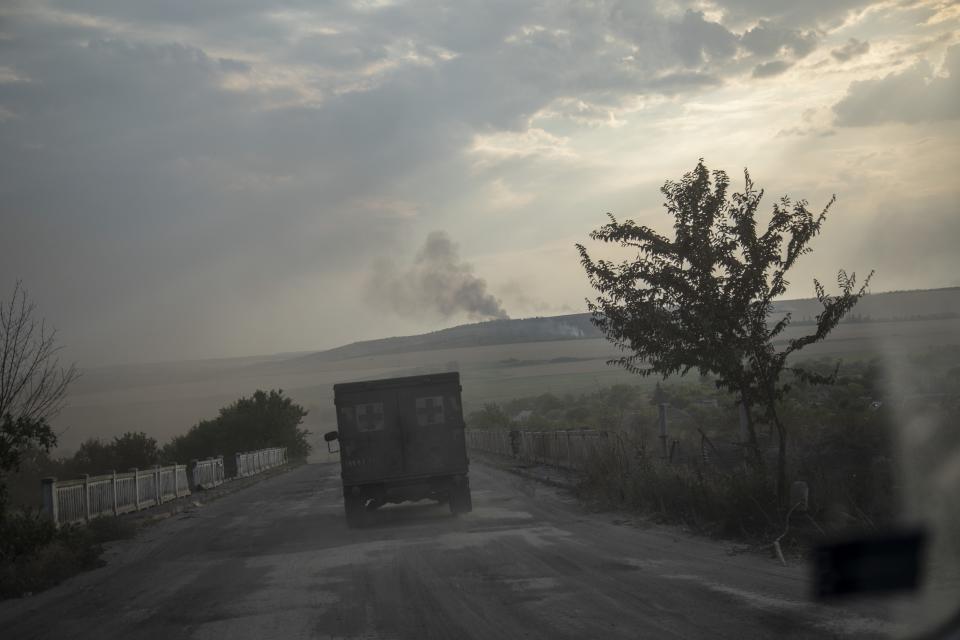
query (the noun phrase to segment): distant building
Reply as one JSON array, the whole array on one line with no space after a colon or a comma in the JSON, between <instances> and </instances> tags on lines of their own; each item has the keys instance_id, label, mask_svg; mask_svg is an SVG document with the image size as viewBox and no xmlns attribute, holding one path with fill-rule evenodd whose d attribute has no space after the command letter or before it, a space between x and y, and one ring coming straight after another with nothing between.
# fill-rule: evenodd
<instances>
[{"instance_id":1,"label":"distant building","mask_svg":"<svg viewBox=\"0 0 960 640\"><path fill-rule=\"evenodd\" d=\"M528 409L529 410L523 410L512 416L511 421L515 423L520 423L528 421L531 416L533 415L533 411Z\"/></svg>"}]
</instances>

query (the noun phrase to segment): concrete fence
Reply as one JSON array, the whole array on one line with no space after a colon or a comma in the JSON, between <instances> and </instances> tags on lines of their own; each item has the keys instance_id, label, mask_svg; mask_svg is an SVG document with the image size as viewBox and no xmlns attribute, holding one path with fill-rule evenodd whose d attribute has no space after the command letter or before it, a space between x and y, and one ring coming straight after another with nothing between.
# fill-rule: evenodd
<instances>
[{"instance_id":1,"label":"concrete fence","mask_svg":"<svg viewBox=\"0 0 960 640\"><path fill-rule=\"evenodd\" d=\"M488 431L468 430L466 434L468 447L478 451L515 458L524 462L548 465L575 470L584 468L590 457L602 451L611 451L625 454L629 445L619 433L591 430L520 431L492 430Z\"/></svg>"},{"instance_id":2,"label":"concrete fence","mask_svg":"<svg viewBox=\"0 0 960 640\"><path fill-rule=\"evenodd\" d=\"M236 454L236 469L237 477L244 477L257 474L268 469L282 465L287 462L286 452L286 448L270 448L256 451Z\"/></svg>"},{"instance_id":3,"label":"concrete fence","mask_svg":"<svg viewBox=\"0 0 960 640\"><path fill-rule=\"evenodd\" d=\"M166 467L157 466L148 470L134 469L126 473L114 473L97 476L86 475L79 479L59 481L55 478L47 478L42 481L42 492L44 510L56 525L88 521L92 518L108 515L113 516L146 508L190 494L186 465L171 465Z\"/></svg>"},{"instance_id":4,"label":"concrete fence","mask_svg":"<svg viewBox=\"0 0 960 640\"><path fill-rule=\"evenodd\" d=\"M133 469L126 473L113 473L64 481L49 477L42 480L43 510L57 526L85 522L100 516L114 516L147 508L186 496L198 488L208 489L221 485L226 481L223 456L191 461L190 466L177 464L145 470ZM270 448L257 451L236 454L237 477L249 476L286 463L286 448Z\"/></svg>"},{"instance_id":5,"label":"concrete fence","mask_svg":"<svg viewBox=\"0 0 960 640\"><path fill-rule=\"evenodd\" d=\"M214 458L209 458L205 460L195 460L191 461L191 470L192 486L196 488L210 489L220 485L225 481L225 473L223 456L219 456Z\"/></svg>"}]
</instances>

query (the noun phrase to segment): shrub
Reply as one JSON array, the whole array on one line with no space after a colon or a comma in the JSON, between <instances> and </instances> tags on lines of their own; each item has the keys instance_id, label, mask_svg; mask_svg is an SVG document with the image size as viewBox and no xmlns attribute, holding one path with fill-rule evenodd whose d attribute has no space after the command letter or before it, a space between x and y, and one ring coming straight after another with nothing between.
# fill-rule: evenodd
<instances>
[{"instance_id":1,"label":"shrub","mask_svg":"<svg viewBox=\"0 0 960 640\"><path fill-rule=\"evenodd\" d=\"M579 490L582 498L606 508L626 508L648 513L660 522L681 524L699 532L724 537L762 538L782 528L782 523L777 520L777 501L772 479L744 466L728 471L722 471L687 465L671 465L660 460L641 457L632 458L612 446L595 451L588 460Z\"/></svg>"},{"instance_id":2,"label":"shrub","mask_svg":"<svg viewBox=\"0 0 960 640\"><path fill-rule=\"evenodd\" d=\"M0 521L0 563L7 563L15 558L30 554L38 548L51 543L57 537L57 529L50 520L42 515L39 511L25 510L11 511L7 516Z\"/></svg>"},{"instance_id":3,"label":"shrub","mask_svg":"<svg viewBox=\"0 0 960 640\"><path fill-rule=\"evenodd\" d=\"M57 529L47 518L37 511L20 510L9 514L0 524L0 599L20 596L48 588L79 572L101 566L102 542L131 537L136 529L131 522L122 518L105 517L92 520L87 526L67 525Z\"/></svg>"},{"instance_id":4,"label":"shrub","mask_svg":"<svg viewBox=\"0 0 960 640\"><path fill-rule=\"evenodd\" d=\"M230 405L221 409L219 416L211 420L204 420L191 428L186 434L175 437L163 450L163 458L170 461L185 461L223 455L227 475L235 474L235 453L274 447L286 447L288 459L302 459L308 455L311 447L307 439L309 432L298 427L308 412L283 394L282 390L272 390L268 393L258 389L250 398L243 397Z\"/></svg>"}]
</instances>

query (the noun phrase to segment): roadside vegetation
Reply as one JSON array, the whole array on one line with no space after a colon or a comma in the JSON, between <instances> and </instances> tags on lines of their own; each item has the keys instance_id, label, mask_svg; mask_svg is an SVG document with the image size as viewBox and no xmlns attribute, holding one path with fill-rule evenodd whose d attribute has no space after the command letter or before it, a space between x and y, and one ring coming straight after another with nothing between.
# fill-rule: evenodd
<instances>
[{"instance_id":1,"label":"roadside vegetation","mask_svg":"<svg viewBox=\"0 0 960 640\"><path fill-rule=\"evenodd\" d=\"M210 420L204 420L193 426L186 434L174 437L162 450L161 455L165 460L182 462L217 455L223 455L227 475L235 474L235 453L272 447L286 447L288 458L293 460L306 458L311 447L308 441L309 432L299 427L307 413L305 409L284 395L282 390L272 390L268 392L257 390L250 398L244 397L221 409L218 416Z\"/></svg>"},{"instance_id":2,"label":"roadside vegetation","mask_svg":"<svg viewBox=\"0 0 960 640\"><path fill-rule=\"evenodd\" d=\"M133 537L137 528L129 519L106 517L94 519L87 526L69 525L57 528L38 510L19 509L8 514L0 523L0 599L29 595L54 586L65 579L80 572L102 566L103 543Z\"/></svg>"},{"instance_id":3,"label":"roadside vegetation","mask_svg":"<svg viewBox=\"0 0 960 640\"><path fill-rule=\"evenodd\" d=\"M620 221L613 217L589 236L596 242L618 246L629 257L616 261L594 258L585 245L577 245L583 267L598 297L586 302L594 325L623 355L608 362L638 376L680 381L657 387L653 395L624 384L574 398L546 395L487 405L469 416L473 428L595 428L615 434L615 446L599 446L585 472L580 491L594 503L638 509L657 518L723 536L784 541L790 522L790 539L802 547L808 533L860 527L877 528L898 514L893 423L905 411L912 411L916 394L923 394L922 408L941 421L956 416L956 350L926 353L924 365L937 368L936 391L906 391L918 381L898 382L897 398L891 396L883 362L864 361L841 367L839 361L801 359L804 348L824 340L840 323L864 320L850 313L866 292L872 273L860 284L854 275L838 270L835 295L817 280L812 282L820 312L793 322L792 313L775 314L775 302L787 292L789 273L822 230L835 198L815 215L804 200L775 200L768 214L761 213L763 191L756 188L745 170L743 192L733 193L727 173L708 170L701 159L693 171L661 188L673 232L666 235L630 220ZM669 449L657 440L654 419L667 409L688 426L670 434ZM798 479L808 487L812 507L789 519L804 502L791 488Z\"/></svg>"},{"instance_id":4,"label":"roadside vegetation","mask_svg":"<svg viewBox=\"0 0 960 640\"><path fill-rule=\"evenodd\" d=\"M661 190L666 199L664 206L673 223L673 238L629 220L620 222L610 213L610 222L590 234L591 239L635 252L635 257L618 263L593 259L584 245L577 245L582 265L599 297L587 303L594 325L625 354L611 362L634 374L666 378L694 370L703 375L713 375L716 386L730 393L744 409L746 441L756 472L763 474L764 460L757 443L756 424L760 420L776 429L778 451L775 478L779 507L788 508L786 462L790 433L778 407L795 383L830 384L836 377L796 366L796 357L805 347L823 341L866 292L872 272L858 288L855 275L839 270L836 279L839 294L832 296L818 280L812 282L821 308L813 332L788 339L783 332L791 325L792 313L771 322L776 300L787 292L789 273L801 257L813 251L810 244L821 230L835 197L816 215L808 209L806 200L779 199L768 216L760 213L764 191L757 189L745 170L743 192L730 194L730 181L725 171L709 171L702 160L678 182L667 181Z\"/></svg>"},{"instance_id":5,"label":"roadside vegetation","mask_svg":"<svg viewBox=\"0 0 960 640\"><path fill-rule=\"evenodd\" d=\"M125 516L96 518L85 526L70 525L57 528L39 511L40 487L42 477L72 478L85 474L95 475L134 468L148 468L157 464L184 463L190 460L223 455L228 476L235 464L234 453L276 446L287 447L290 460L303 459L309 453L308 432L298 426L307 412L280 391L258 391L248 398L242 398L222 409L216 418L202 421L163 447L144 433L128 432L108 442L95 438L86 440L73 456L54 459L42 448L30 448L21 453L19 470L8 478L11 504L0 519L0 598L15 597L45 589L79 572L98 567L105 542L134 536L137 527Z\"/></svg>"},{"instance_id":6,"label":"roadside vegetation","mask_svg":"<svg viewBox=\"0 0 960 640\"><path fill-rule=\"evenodd\" d=\"M42 448L29 448L22 452L19 471L7 478L12 507L39 508L41 478L45 477L74 478L87 474L91 476L176 463L185 464L192 460L223 455L227 476L235 474L235 453L273 447L286 447L289 460L305 459L310 450L309 432L299 426L307 412L279 390L264 391L258 390L249 397L243 397L221 409L218 417L201 421L163 446L143 432L127 432L108 441L93 437L83 442L74 455L55 458Z\"/></svg>"},{"instance_id":7,"label":"roadside vegetation","mask_svg":"<svg viewBox=\"0 0 960 640\"><path fill-rule=\"evenodd\" d=\"M750 447L743 446L738 408L728 393L716 388L712 378L690 375L660 385L652 394L646 385L618 385L579 395L541 395L488 404L466 416L469 429L593 429L610 432L625 446L600 448L579 481L579 496L595 507L634 510L660 522L682 525L700 533L755 543L768 542L785 531L785 512L779 507L772 472L758 473ZM809 486L809 511L792 514L789 533L782 542L785 551L803 551L818 534L882 528L902 512L897 428L905 415L922 413L933 423L949 424L960 418L960 346L956 345L904 356L896 368L914 373L907 381L890 379L891 360L878 358L846 362L823 358L802 362L807 370L837 373L833 384L827 386L798 383L777 407L794 437L786 465L786 475ZM778 458L776 431L758 423L756 448L770 470ZM663 458L657 423L659 402L667 405L668 441L676 442L670 459ZM957 442L942 442L944 448L956 447Z\"/></svg>"},{"instance_id":8,"label":"roadside vegetation","mask_svg":"<svg viewBox=\"0 0 960 640\"><path fill-rule=\"evenodd\" d=\"M77 572L98 566L103 542L133 535L133 525L125 518L97 518L85 526L55 527L40 511L40 486L42 477L75 478L84 474L95 475L223 455L228 476L235 472L235 453L270 447L287 447L288 459L304 459L309 452L308 432L299 426L307 412L279 390L257 391L221 409L217 417L201 422L163 446L143 432L127 432L106 442L94 437L83 442L73 456L54 458L50 455L58 440L49 420L60 411L69 385L80 375L75 365L61 366L56 332L40 318L25 289L17 282L9 299L0 305L0 598L20 595L46 588Z\"/></svg>"}]
</instances>

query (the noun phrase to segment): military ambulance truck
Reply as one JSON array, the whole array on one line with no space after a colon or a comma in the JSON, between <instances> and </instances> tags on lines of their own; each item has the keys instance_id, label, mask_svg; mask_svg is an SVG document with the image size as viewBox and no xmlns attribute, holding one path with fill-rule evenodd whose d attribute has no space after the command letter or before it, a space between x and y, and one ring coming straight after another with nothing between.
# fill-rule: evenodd
<instances>
[{"instance_id":1,"label":"military ambulance truck","mask_svg":"<svg viewBox=\"0 0 960 640\"><path fill-rule=\"evenodd\" d=\"M324 436L328 444L338 440L347 525L354 527L364 524L367 513L385 504L430 499L448 503L451 513L458 514L472 511L472 503L469 485L459 373L453 372L379 380L336 384L334 390L338 429Z\"/></svg>"}]
</instances>

